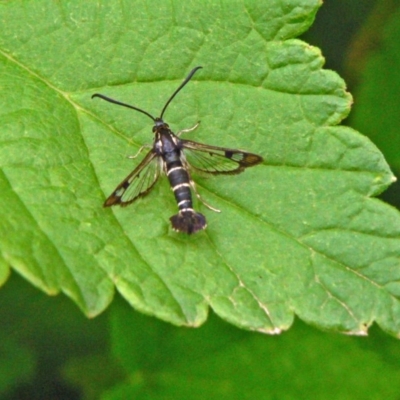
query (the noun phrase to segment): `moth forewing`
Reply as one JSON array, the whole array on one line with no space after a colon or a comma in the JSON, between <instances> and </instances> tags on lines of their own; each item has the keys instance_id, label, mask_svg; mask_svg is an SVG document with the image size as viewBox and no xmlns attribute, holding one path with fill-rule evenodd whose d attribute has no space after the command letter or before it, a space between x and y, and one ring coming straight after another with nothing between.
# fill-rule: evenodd
<instances>
[{"instance_id":1,"label":"moth forewing","mask_svg":"<svg viewBox=\"0 0 400 400\"><path fill-rule=\"evenodd\" d=\"M213 146L186 140L182 140L182 144L186 157L187 161L192 168L203 173L214 174L237 174L243 172L245 168L255 166L263 161L262 157L242 150Z\"/></svg>"},{"instance_id":2,"label":"moth forewing","mask_svg":"<svg viewBox=\"0 0 400 400\"><path fill-rule=\"evenodd\" d=\"M138 166L118 185L114 191L106 200L103 206L107 207L115 205L126 206L134 202L137 198L142 197L149 193L157 181L160 173L160 166L159 160L152 148Z\"/></svg>"}]
</instances>

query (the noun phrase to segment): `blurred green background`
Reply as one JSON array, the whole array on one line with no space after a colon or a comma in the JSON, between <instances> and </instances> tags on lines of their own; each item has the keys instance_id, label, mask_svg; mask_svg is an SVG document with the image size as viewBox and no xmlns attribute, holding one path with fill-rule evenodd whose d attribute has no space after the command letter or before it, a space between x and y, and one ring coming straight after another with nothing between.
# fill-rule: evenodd
<instances>
[{"instance_id":1,"label":"blurred green background","mask_svg":"<svg viewBox=\"0 0 400 400\"><path fill-rule=\"evenodd\" d=\"M400 399L400 343L372 326L367 338L342 336L321 332L298 321L289 332L273 337L241 331L212 316L206 325L196 330L177 328L135 313L119 298L99 317L89 321L65 296L47 297L14 274L0 292L0 315L2 323L0 346L0 398L5 400L66 399L115 399L119 398L162 399L228 398L291 399L310 398L343 399ZM400 165L397 148L399 118L395 96L400 89L400 56L396 59L396 46L389 46L400 22L400 2L392 0L326 0L319 12L312 29L301 38L320 49L326 59L326 68L336 70L346 81L355 101L353 111L344 123L368 135L387 157L395 175L399 175ZM395 183L381 198L399 208L399 183Z\"/></svg>"},{"instance_id":2,"label":"blurred green background","mask_svg":"<svg viewBox=\"0 0 400 400\"><path fill-rule=\"evenodd\" d=\"M325 68L335 70L345 79L348 89L353 95L354 103L352 111L343 124L350 126L367 136L376 144L385 156L395 175L399 177L400 165L399 150L400 146L400 119L398 115L399 105L400 75L398 71L400 66L398 38L400 31L400 0L365 0L358 2L347 0L327 0L318 12L316 20L313 26L302 38L311 44L320 47L326 60ZM400 205L400 185L397 181L379 197L398 208Z\"/></svg>"}]
</instances>

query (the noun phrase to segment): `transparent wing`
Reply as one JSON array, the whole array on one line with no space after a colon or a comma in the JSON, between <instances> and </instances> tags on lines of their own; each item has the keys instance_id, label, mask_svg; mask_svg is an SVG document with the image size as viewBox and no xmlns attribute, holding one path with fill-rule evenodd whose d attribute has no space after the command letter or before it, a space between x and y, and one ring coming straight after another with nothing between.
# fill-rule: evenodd
<instances>
[{"instance_id":1,"label":"transparent wing","mask_svg":"<svg viewBox=\"0 0 400 400\"><path fill-rule=\"evenodd\" d=\"M126 206L136 200L137 198L142 197L149 193L158 179L161 170L159 160L156 154L152 149L137 167L120 183L114 191L107 199L104 204L104 207L116 205Z\"/></svg>"},{"instance_id":2,"label":"transparent wing","mask_svg":"<svg viewBox=\"0 0 400 400\"><path fill-rule=\"evenodd\" d=\"M237 174L241 172L246 168L254 166L262 162L263 161L262 157L252 153L236 149L232 149L207 145L187 140L181 140L187 162L193 169L204 173L215 174Z\"/></svg>"}]
</instances>

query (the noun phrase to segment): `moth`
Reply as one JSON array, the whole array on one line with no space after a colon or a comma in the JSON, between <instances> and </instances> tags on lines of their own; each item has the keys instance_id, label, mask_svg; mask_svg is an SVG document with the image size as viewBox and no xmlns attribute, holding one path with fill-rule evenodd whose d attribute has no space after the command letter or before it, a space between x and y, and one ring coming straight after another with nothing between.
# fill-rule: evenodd
<instances>
[{"instance_id":1,"label":"moth","mask_svg":"<svg viewBox=\"0 0 400 400\"><path fill-rule=\"evenodd\" d=\"M104 207L117 205L126 206L149 193L153 188L162 172L166 174L175 197L179 211L169 219L175 231L192 234L204 229L207 225L205 216L193 209L191 189L206 206L214 211L220 212L203 201L196 189L195 184L191 177L191 171L203 174L214 175L223 174L227 175L240 173L249 167L255 166L263 161L261 156L241 150L209 145L179 138L181 134L193 131L199 126L199 122L191 128L182 130L174 134L167 123L162 119L168 106L181 89L188 83L196 72L203 67L199 66L193 69L164 105L160 117L155 118L147 112L139 108L113 99L99 93L93 94L92 98L97 97L109 102L135 110L144 114L153 120L154 124L152 130L154 134L154 140L150 150L139 164L116 188L104 203ZM146 146L142 146L137 154L141 152Z\"/></svg>"}]
</instances>

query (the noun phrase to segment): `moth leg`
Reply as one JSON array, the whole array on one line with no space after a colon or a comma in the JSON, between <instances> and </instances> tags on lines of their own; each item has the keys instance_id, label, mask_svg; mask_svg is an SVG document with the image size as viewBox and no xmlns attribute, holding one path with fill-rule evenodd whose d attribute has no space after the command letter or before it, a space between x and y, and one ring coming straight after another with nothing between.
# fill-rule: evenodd
<instances>
[{"instance_id":1,"label":"moth leg","mask_svg":"<svg viewBox=\"0 0 400 400\"><path fill-rule=\"evenodd\" d=\"M183 133L191 132L192 131L198 128L198 127L200 123L200 121L198 121L192 128L184 129L177 132L176 135L179 136Z\"/></svg>"},{"instance_id":2,"label":"moth leg","mask_svg":"<svg viewBox=\"0 0 400 400\"><path fill-rule=\"evenodd\" d=\"M190 182L191 187L193 190L196 196L206 207L215 212L221 212L221 210L215 208L208 204L200 195L197 191L195 184L195 182L190 178L189 182Z\"/></svg>"},{"instance_id":3,"label":"moth leg","mask_svg":"<svg viewBox=\"0 0 400 400\"><path fill-rule=\"evenodd\" d=\"M133 155L130 155L126 157L130 159L135 159L143 150L145 148L151 148L152 146L148 144L144 144L146 145L141 146L138 151L138 152Z\"/></svg>"}]
</instances>

